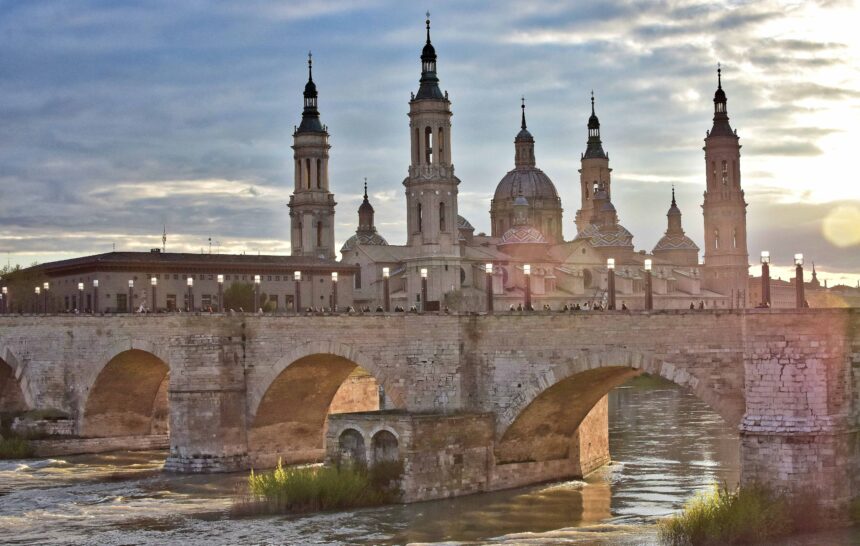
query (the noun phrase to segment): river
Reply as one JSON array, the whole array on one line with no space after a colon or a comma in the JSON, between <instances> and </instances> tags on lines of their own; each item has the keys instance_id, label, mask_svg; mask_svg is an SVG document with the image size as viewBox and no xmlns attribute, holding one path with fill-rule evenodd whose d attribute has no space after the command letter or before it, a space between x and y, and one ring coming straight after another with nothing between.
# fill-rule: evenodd
<instances>
[{"instance_id":1,"label":"river","mask_svg":"<svg viewBox=\"0 0 860 546\"><path fill-rule=\"evenodd\" d=\"M656 520L680 508L689 497L720 482L732 487L738 482L739 464L737 434L693 395L659 379L641 378L610 392L610 448L614 462L585 479L440 501L314 515L233 519L227 516L232 498L244 483L245 475L176 476L161 473L165 452L139 452L67 457L47 460L0 461L0 541L4 544L171 544L194 545L239 544L479 544L539 544L636 545L657 544ZM860 545L860 528L798 537L778 543L787 546Z\"/></svg>"}]
</instances>

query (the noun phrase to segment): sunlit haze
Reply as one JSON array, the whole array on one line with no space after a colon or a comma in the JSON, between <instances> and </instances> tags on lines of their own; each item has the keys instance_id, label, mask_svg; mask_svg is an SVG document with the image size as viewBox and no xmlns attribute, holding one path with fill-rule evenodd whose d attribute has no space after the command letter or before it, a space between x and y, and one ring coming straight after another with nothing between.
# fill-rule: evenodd
<instances>
[{"instance_id":1,"label":"sunlit haze","mask_svg":"<svg viewBox=\"0 0 860 546\"><path fill-rule=\"evenodd\" d=\"M331 135L330 179L337 205L336 248L355 231L363 179L367 176L378 229L391 244L403 244L406 235L403 185L410 157L407 115L410 92L417 91L426 7L431 10L440 84L450 95L454 117L452 155L460 185L459 210L479 231L489 232L489 201L498 181L513 165L521 96L525 96L529 128L535 138L537 165L553 179L564 205L564 238L575 237L573 218L579 204L579 160L585 146L590 91L594 89L604 145L613 167L613 202L637 249L651 249L663 233L674 183L686 231L702 247L703 139L711 123L717 63L721 63L731 122L742 140L742 183L747 193L751 263L766 248L773 256L774 276L789 277L792 254L803 251L824 281L854 285L860 278L860 188L855 169L860 121L860 7L854 1L739 2L671 1L663 3L523 1L406 3L402 2L327 0L281 2L260 0L231 4L163 1L131 5L83 0L63 3L21 2L0 4L0 247L3 263L31 263L115 250L145 250L161 246L162 229L167 226L167 251L210 252L232 253L289 254L288 198L292 188L292 130L300 122L307 50L313 50L321 116Z\"/></svg>"}]
</instances>

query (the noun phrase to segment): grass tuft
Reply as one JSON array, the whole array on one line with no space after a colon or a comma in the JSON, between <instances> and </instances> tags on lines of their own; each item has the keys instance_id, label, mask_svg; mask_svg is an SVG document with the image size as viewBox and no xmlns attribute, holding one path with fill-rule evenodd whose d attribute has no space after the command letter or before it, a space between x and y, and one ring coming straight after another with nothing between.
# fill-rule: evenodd
<instances>
[{"instance_id":1,"label":"grass tuft","mask_svg":"<svg viewBox=\"0 0 860 546\"><path fill-rule=\"evenodd\" d=\"M689 545L698 546L747 544L758 543L794 533L814 530L819 525L821 512L815 500L795 494L775 491L762 485L752 484L732 491L715 485L712 491L699 494L686 504L682 512L659 522L660 541L674 546Z\"/></svg>"},{"instance_id":2,"label":"grass tuft","mask_svg":"<svg viewBox=\"0 0 860 546\"><path fill-rule=\"evenodd\" d=\"M233 506L234 515L246 515L300 513L360 507L374 506L397 501L400 495L399 482L403 468L400 462L379 463L370 469L353 466L318 466L284 467L280 460L276 468L271 472L257 473L252 470L247 482L248 494Z\"/></svg>"},{"instance_id":3,"label":"grass tuft","mask_svg":"<svg viewBox=\"0 0 860 546\"><path fill-rule=\"evenodd\" d=\"M0 459L23 459L32 457L34 453L34 450L30 442L22 438L13 437L11 438L0 438Z\"/></svg>"}]
</instances>

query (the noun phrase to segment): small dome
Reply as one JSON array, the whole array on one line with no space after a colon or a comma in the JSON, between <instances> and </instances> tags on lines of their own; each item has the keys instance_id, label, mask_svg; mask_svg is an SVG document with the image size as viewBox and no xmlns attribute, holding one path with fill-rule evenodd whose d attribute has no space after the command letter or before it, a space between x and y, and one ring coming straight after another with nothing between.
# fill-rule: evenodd
<instances>
[{"instance_id":1,"label":"small dome","mask_svg":"<svg viewBox=\"0 0 860 546\"><path fill-rule=\"evenodd\" d=\"M359 208L358 211L360 215L363 213L374 213L374 210L372 206L369 202L366 196Z\"/></svg>"},{"instance_id":2,"label":"small dome","mask_svg":"<svg viewBox=\"0 0 860 546\"><path fill-rule=\"evenodd\" d=\"M457 221L457 229L459 230L474 231L474 228L470 222L462 216L458 214Z\"/></svg>"},{"instance_id":3,"label":"small dome","mask_svg":"<svg viewBox=\"0 0 860 546\"><path fill-rule=\"evenodd\" d=\"M724 91L721 87L718 87L717 91L715 92L714 101L716 103L723 103L727 102L727 97Z\"/></svg>"},{"instance_id":4,"label":"small dome","mask_svg":"<svg viewBox=\"0 0 860 546\"><path fill-rule=\"evenodd\" d=\"M517 198L521 187L523 196L533 203L535 199L541 199L558 200L558 193L553 183L547 175L539 169L532 167L522 167L510 171L504 176L497 186L494 196L494 200L502 201Z\"/></svg>"},{"instance_id":5,"label":"small dome","mask_svg":"<svg viewBox=\"0 0 860 546\"><path fill-rule=\"evenodd\" d=\"M515 138L515 141L527 141L534 142L534 139L530 132L526 128L522 128Z\"/></svg>"},{"instance_id":6,"label":"small dome","mask_svg":"<svg viewBox=\"0 0 860 546\"><path fill-rule=\"evenodd\" d=\"M362 233L351 236L344 244L341 249L341 253L343 253L355 249L356 246L361 245L367 245L388 246L387 241L382 236L375 232L371 233Z\"/></svg>"},{"instance_id":7,"label":"small dome","mask_svg":"<svg viewBox=\"0 0 860 546\"><path fill-rule=\"evenodd\" d=\"M315 84L313 80L309 80L306 84L304 91L304 96L309 98L312 97L317 97L317 89Z\"/></svg>"},{"instance_id":8,"label":"small dome","mask_svg":"<svg viewBox=\"0 0 860 546\"><path fill-rule=\"evenodd\" d=\"M511 244L546 244L547 242L543 234L538 230L530 226L514 226L504 233L500 239L499 246Z\"/></svg>"},{"instance_id":9,"label":"small dome","mask_svg":"<svg viewBox=\"0 0 860 546\"><path fill-rule=\"evenodd\" d=\"M654 248L654 252L674 250L693 250L698 252L699 248L690 238L685 235L664 235Z\"/></svg>"},{"instance_id":10,"label":"small dome","mask_svg":"<svg viewBox=\"0 0 860 546\"><path fill-rule=\"evenodd\" d=\"M594 224L590 224L585 228L576 236L575 240L590 240L591 245L595 247L633 247L632 241L633 235L625 228L619 224L612 226L601 226Z\"/></svg>"},{"instance_id":11,"label":"small dome","mask_svg":"<svg viewBox=\"0 0 860 546\"><path fill-rule=\"evenodd\" d=\"M436 54L434 46L428 41L425 45L422 51L421 60L436 60Z\"/></svg>"}]
</instances>

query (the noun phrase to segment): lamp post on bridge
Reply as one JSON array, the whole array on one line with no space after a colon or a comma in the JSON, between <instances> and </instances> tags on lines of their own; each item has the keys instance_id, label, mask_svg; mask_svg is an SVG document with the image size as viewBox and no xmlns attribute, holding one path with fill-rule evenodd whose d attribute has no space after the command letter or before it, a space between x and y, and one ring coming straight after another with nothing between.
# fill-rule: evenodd
<instances>
[{"instance_id":1,"label":"lamp post on bridge","mask_svg":"<svg viewBox=\"0 0 860 546\"><path fill-rule=\"evenodd\" d=\"M523 264L523 271L524 275L525 309L527 311L532 311L531 282L531 268L530 264Z\"/></svg>"},{"instance_id":2,"label":"lamp post on bridge","mask_svg":"<svg viewBox=\"0 0 860 546\"><path fill-rule=\"evenodd\" d=\"M45 314L48 314L48 295L50 286L49 282L44 282L43 285L43 298L44 302L43 305L43 309Z\"/></svg>"},{"instance_id":3,"label":"lamp post on bridge","mask_svg":"<svg viewBox=\"0 0 860 546\"><path fill-rule=\"evenodd\" d=\"M301 312L301 292L300 294L301 284L300 284L302 277L301 271L294 271L295 291L295 310L297 314Z\"/></svg>"},{"instance_id":4,"label":"lamp post on bridge","mask_svg":"<svg viewBox=\"0 0 860 546\"><path fill-rule=\"evenodd\" d=\"M93 314L98 313L99 309L99 298L98 294L99 290L99 280L94 278L93 283Z\"/></svg>"},{"instance_id":5,"label":"lamp post on bridge","mask_svg":"<svg viewBox=\"0 0 860 546\"><path fill-rule=\"evenodd\" d=\"M254 305L253 312L257 313L260 308L260 293L261 275L254 275Z\"/></svg>"},{"instance_id":6,"label":"lamp post on bridge","mask_svg":"<svg viewBox=\"0 0 860 546\"><path fill-rule=\"evenodd\" d=\"M83 304L84 298L83 299L84 286L84 282L79 282L77 286L78 290L78 309L81 314L85 312L85 309Z\"/></svg>"},{"instance_id":7,"label":"lamp post on bridge","mask_svg":"<svg viewBox=\"0 0 860 546\"><path fill-rule=\"evenodd\" d=\"M9 298L8 287L4 286L2 287L3 305L3 313L8 314L10 310L10 303Z\"/></svg>"},{"instance_id":8,"label":"lamp post on bridge","mask_svg":"<svg viewBox=\"0 0 860 546\"><path fill-rule=\"evenodd\" d=\"M194 279L190 275L187 279L187 303L186 301L187 312L192 312L194 308L193 299L193 289Z\"/></svg>"},{"instance_id":9,"label":"lamp post on bridge","mask_svg":"<svg viewBox=\"0 0 860 546\"><path fill-rule=\"evenodd\" d=\"M803 265L804 257L802 253L799 253L794 256L796 267L796 277L795 281L796 295L796 308L802 308L806 307L805 298L804 276L803 271Z\"/></svg>"},{"instance_id":10,"label":"lamp post on bridge","mask_svg":"<svg viewBox=\"0 0 860 546\"><path fill-rule=\"evenodd\" d=\"M218 311L222 314L224 311L223 296L223 292L224 274L217 274L218 292Z\"/></svg>"},{"instance_id":11,"label":"lamp post on bridge","mask_svg":"<svg viewBox=\"0 0 860 546\"><path fill-rule=\"evenodd\" d=\"M130 279L128 282L128 300L127 307L129 313L133 313L133 309L134 301L133 303L134 289L134 280Z\"/></svg>"},{"instance_id":12,"label":"lamp post on bridge","mask_svg":"<svg viewBox=\"0 0 860 546\"><path fill-rule=\"evenodd\" d=\"M428 271L425 267L420 270L421 284L421 308L422 312L426 310L427 302L427 279Z\"/></svg>"},{"instance_id":13,"label":"lamp post on bridge","mask_svg":"<svg viewBox=\"0 0 860 546\"><path fill-rule=\"evenodd\" d=\"M151 288L151 309L153 313L157 311L156 296L157 298L157 283L158 279L154 276L150 278Z\"/></svg>"},{"instance_id":14,"label":"lamp post on bridge","mask_svg":"<svg viewBox=\"0 0 860 546\"><path fill-rule=\"evenodd\" d=\"M41 292L40 286L36 286L34 291L35 295L34 303L33 308L34 306L34 314L38 314L38 310L39 296Z\"/></svg>"},{"instance_id":15,"label":"lamp post on bridge","mask_svg":"<svg viewBox=\"0 0 860 546\"><path fill-rule=\"evenodd\" d=\"M608 289L608 310L615 310L616 299L615 278L615 258L607 258L607 269L608 275L607 279Z\"/></svg>"},{"instance_id":16,"label":"lamp post on bridge","mask_svg":"<svg viewBox=\"0 0 860 546\"><path fill-rule=\"evenodd\" d=\"M332 312L337 313L338 309L338 272L331 272L332 292Z\"/></svg>"},{"instance_id":17,"label":"lamp post on bridge","mask_svg":"<svg viewBox=\"0 0 860 546\"><path fill-rule=\"evenodd\" d=\"M651 259L646 259L644 263L646 291L645 296L645 306L646 310L653 310L653 296L652 273L652 265L653 263Z\"/></svg>"},{"instance_id":18,"label":"lamp post on bridge","mask_svg":"<svg viewBox=\"0 0 860 546\"><path fill-rule=\"evenodd\" d=\"M488 314L492 314L494 310L493 293L493 265L494 264L490 263L485 264L486 282L487 312Z\"/></svg>"},{"instance_id":19,"label":"lamp post on bridge","mask_svg":"<svg viewBox=\"0 0 860 546\"><path fill-rule=\"evenodd\" d=\"M762 307L771 307L771 288L769 264L770 264L770 255L769 251L761 251L761 258L762 270L761 279L762 283L761 290L762 294L761 299L761 303Z\"/></svg>"},{"instance_id":20,"label":"lamp post on bridge","mask_svg":"<svg viewBox=\"0 0 860 546\"><path fill-rule=\"evenodd\" d=\"M383 267L382 270L383 282L384 298L383 302L385 307L383 307L385 312L390 312L390 283L389 279L390 275L390 267Z\"/></svg>"}]
</instances>

